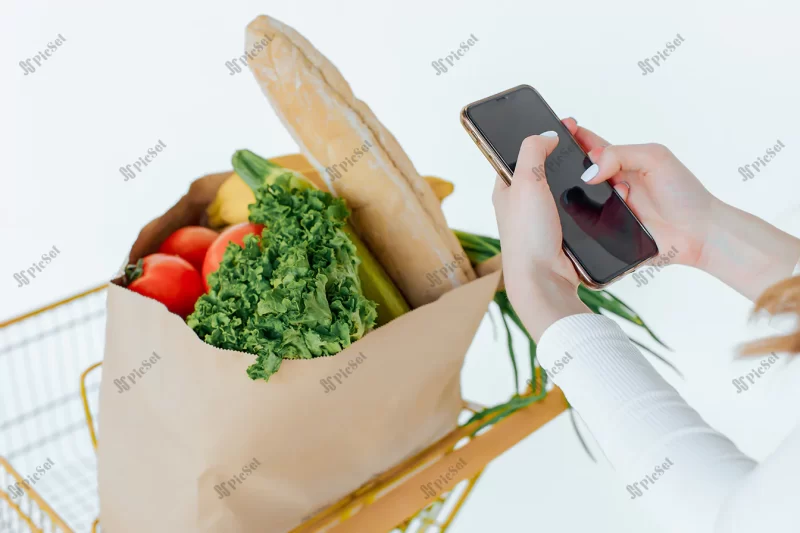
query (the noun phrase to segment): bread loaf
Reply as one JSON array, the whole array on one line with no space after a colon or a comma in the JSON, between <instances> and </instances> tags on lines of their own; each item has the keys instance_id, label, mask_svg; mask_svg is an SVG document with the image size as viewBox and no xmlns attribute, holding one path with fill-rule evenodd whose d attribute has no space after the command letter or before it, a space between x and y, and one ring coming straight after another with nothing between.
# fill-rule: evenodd
<instances>
[{"instance_id":1,"label":"bread loaf","mask_svg":"<svg viewBox=\"0 0 800 533\"><path fill-rule=\"evenodd\" d=\"M336 68L299 33L275 19L261 15L247 26L247 49L266 37L268 44L264 50L248 58L250 69L275 110L306 156L336 194L344 198L352 212L351 223L387 271L413 308L436 300L442 294L476 277L456 237L448 227L438 200L431 188L417 172L410 160L391 133L379 122L367 105L355 98L348 84Z\"/></svg>"}]
</instances>

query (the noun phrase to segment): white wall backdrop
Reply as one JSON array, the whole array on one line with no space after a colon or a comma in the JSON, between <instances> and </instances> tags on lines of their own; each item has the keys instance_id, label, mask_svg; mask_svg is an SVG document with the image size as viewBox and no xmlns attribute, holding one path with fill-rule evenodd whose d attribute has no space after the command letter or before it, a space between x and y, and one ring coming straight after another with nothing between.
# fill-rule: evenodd
<instances>
[{"instance_id":1,"label":"white wall backdrop","mask_svg":"<svg viewBox=\"0 0 800 533\"><path fill-rule=\"evenodd\" d=\"M356 93L394 133L421 172L455 181L456 191L443 208L452 227L496 236L491 198L494 173L459 125L458 112L464 104L523 82L536 86L560 116L571 116L615 143L660 142L670 147L717 197L800 234L793 210L798 203L800 138L798 4L785 0L755 2L547 1L322 1L230 0L225 2L146 0L131 2L12 0L5 2L0 23L0 140L3 157L0 190L0 321L101 283L118 269L141 226L170 207L199 175L230 168L230 155L241 147L269 156L299 151L248 72L232 75L224 63L243 52L244 26L258 14L269 14L296 28L337 65ZM643 288L628 277L610 289L639 313L674 350L669 356L685 375L684 380L654 363L711 424L728 434L745 451L760 460L770 453L797 419L780 390L789 376L786 360L747 394L738 395L730 382L753 364L732 361L737 343L772 331L765 325L748 325L749 301L697 270L669 267ZM594 465L579 446L566 415L560 417L493 462L452 527L454 533L492 531L616 532L659 531L658 524L631 504L628 493L611 483L613 472L602 460ZM485 320L469 353L463 375L464 395L485 404L501 401L509 395L510 369L502 339L494 340L490 323ZM26 268L54 245L62 252L30 285L18 288L12 274ZM737 167L751 162L780 139L787 148L762 172L744 183ZM161 140L167 147L137 178L125 182L118 167L132 162ZM437 76L431 62L445 56L473 33L480 41L445 74ZM679 33L686 41L655 72L645 75L636 63L664 48ZM60 34L67 40L33 73L26 74L18 63L43 49Z\"/></svg>"}]
</instances>

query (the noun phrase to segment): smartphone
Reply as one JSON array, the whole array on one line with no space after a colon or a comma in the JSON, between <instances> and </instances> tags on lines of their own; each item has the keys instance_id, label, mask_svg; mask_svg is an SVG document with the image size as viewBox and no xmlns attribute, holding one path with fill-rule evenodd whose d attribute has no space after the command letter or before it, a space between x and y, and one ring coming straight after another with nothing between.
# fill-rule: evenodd
<instances>
[{"instance_id":1,"label":"smartphone","mask_svg":"<svg viewBox=\"0 0 800 533\"><path fill-rule=\"evenodd\" d=\"M588 156L539 93L530 85L521 85L465 106L461 113L461 122L476 144L505 182L511 185L521 144L526 137L548 131L558 132L559 144L547 158L543 168L530 169L538 179L546 179L554 199L560 217L563 239L563 249L574 265L584 285L596 291L606 287L658 254L658 247L653 238L608 182L590 185L583 182L580 175L593 164Z\"/></svg>"}]
</instances>

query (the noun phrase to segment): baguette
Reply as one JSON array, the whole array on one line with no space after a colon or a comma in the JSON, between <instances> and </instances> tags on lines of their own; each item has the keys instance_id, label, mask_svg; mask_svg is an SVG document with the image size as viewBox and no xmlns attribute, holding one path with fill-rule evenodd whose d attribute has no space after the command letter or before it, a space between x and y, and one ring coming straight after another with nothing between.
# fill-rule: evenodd
<instances>
[{"instance_id":1,"label":"baguette","mask_svg":"<svg viewBox=\"0 0 800 533\"><path fill-rule=\"evenodd\" d=\"M249 56L250 69L278 115L306 156L335 194L345 198L352 212L351 223L384 267L413 308L430 303L449 290L475 279L475 274L457 238L448 227L438 199L431 188L419 174L395 138L378 120L366 104L355 98L348 84L336 68L301 35L293 29L272 18L261 16L248 24L246 38L248 49L266 37L268 44L264 51Z\"/></svg>"}]
</instances>

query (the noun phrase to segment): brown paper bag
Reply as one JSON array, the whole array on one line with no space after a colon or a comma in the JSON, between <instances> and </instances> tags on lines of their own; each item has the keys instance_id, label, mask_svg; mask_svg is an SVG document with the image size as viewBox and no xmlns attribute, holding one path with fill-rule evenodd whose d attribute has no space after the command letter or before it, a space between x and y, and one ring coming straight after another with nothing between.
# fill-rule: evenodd
<instances>
[{"instance_id":1,"label":"brown paper bag","mask_svg":"<svg viewBox=\"0 0 800 533\"><path fill-rule=\"evenodd\" d=\"M184 322L161 304L114 284L109 287L106 344L100 400L100 435L98 453L100 519L104 530L112 533L205 532L286 532L308 516L346 495L374 477L452 431L461 410L460 372L467 349L499 283L499 271L443 295L439 300L407 314L370 333L337 356L303 360L286 360L269 382L251 381L245 372L255 356L206 345ZM202 222L205 210L227 173L201 177L172 209L143 229L130 253L131 262L152 251L176 228Z\"/></svg>"}]
</instances>

